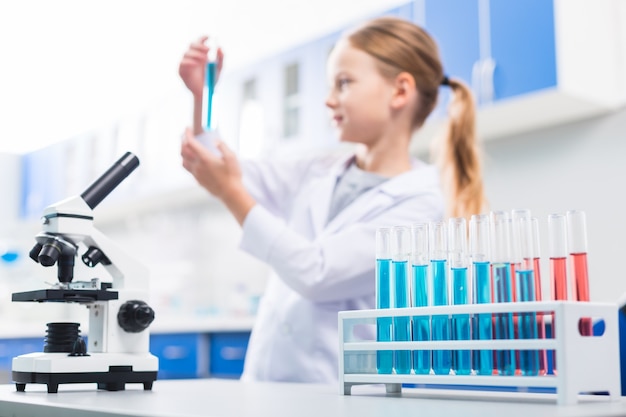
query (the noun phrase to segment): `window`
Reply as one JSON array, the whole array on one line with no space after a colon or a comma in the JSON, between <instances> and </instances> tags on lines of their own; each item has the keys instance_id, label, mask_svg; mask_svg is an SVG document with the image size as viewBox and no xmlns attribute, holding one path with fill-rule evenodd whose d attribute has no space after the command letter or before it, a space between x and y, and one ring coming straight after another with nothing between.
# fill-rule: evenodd
<instances>
[{"instance_id":1,"label":"window","mask_svg":"<svg viewBox=\"0 0 626 417\"><path fill-rule=\"evenodd\" d=\"M286 138L292 138L298 135L299 131L299 115L300 111L299 98L299 67L298 63L294 63L285 67L284 76L284 107L283 120L283 136Z\"/></svg>"}]
</instances>

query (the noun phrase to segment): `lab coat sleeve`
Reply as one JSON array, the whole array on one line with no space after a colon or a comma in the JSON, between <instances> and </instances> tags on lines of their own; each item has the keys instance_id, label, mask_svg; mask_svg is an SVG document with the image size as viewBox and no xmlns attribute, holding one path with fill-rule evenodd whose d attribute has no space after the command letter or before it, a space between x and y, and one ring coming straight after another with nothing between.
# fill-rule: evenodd
<instances>
[{"instance_id":1,"label":"lab coat sleeve","mask_svg":"<svg viewBox=\"0 0 626 417\"><path fill-rule=\"evenodd\" d=\"M375 286L375 232L378 227L409 223L419 221L439 220L442 216L442 205L439 195L413 196L395 205L372 218L352 224L334 234L325 234L313 241L308 240L289 228L286 223L258 205L251 210L244 223L240 248L270 265L285 284L305 298L318 302L329 302L364 296L373 295Z\"/></svg>"},{"instance_id":2,"label":"lab coat sleeve","mask_svg":"<svg viewBox=\"0 0 626 417\"><path fill-rule=\"evenodd\" d=\"M241 165L244 185L252 197L272 214L282 218L286 218L291 209L293 198L305 177L311 174L311 167L316 164L314 159L293 159L291 160L274 161L242 160Z\"/></svg>"}]
</instances>

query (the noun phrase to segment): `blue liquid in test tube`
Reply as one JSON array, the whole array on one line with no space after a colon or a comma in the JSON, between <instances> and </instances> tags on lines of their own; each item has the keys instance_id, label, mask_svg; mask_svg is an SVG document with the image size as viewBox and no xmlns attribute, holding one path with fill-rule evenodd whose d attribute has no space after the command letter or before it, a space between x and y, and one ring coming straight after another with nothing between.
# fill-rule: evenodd
<instances>
[{"instance_id":1,"label":"blue liquid in test tube","mask_svg":"<svg viewBox=\"0 0 626 417\"><path fill-rule=\"evenodd\" d=\"M473 262L473 268L475 287L475 303L491 303L491 291L490 262ZM493 371L493 355L491 350L481 350L474 353L475 363L474 368L479 375L491 375ZM483 340L492 340L492 314L486 313L477 314L476 327L477 327L474 339Z\"/></svg>"},{"instance_id":2,"label":"blue liquid in test tube","mask_svg":"<svg viewBox=\"0 0 626 417\"><path fill-rule=\"evenodd\" d=\"M430 223L429 231L430 235L430 254L431 277L433 293L433 306L443 306L448 305L448 278L447 245L446 222ZM447 315L433 315L432 320L432 341L441 341L450 340L451 335L450 328L449 316ZM449 375L451 368L451 352L448 350L433 350L433 370L436 375Z\"/></svg>"},{"instance_id":3,"label":"blue liquid in test tube","mask_svg":"<svg viewBox=\"0 0 626 417\"><path fill-rule=\"evenodd\" d=\"M468 281L467 268L451 268L452 273L453 301L454 304L467 304L468 296ZM453 340L470 340L470 318L469 314L456 314L452 316L453 326ZM471 371L471 355L469 350L455 350L453 358L453 369L457 375L469 375Z\"/></svg>"},{"instance_id":4,"label":"blue liquid in test tube","mask_svg":"<svg viewBox=\"0 0 626 417\"><path fill-rule=\"evenodd\" d=\"M492 292L491 271L490 222L488 214L477 214L472 216L470 220L469 235L470 256L472 260L473 294L473 303L478 304L492 303ZM493 336L493 322L491 313L479 313L473 319L473 339L480 340L491 340ZM493 375L493 350L488 350L473 351L473 368L478 375Z\"/></svg>"},{"instance_id":5,"label":"blue liquid in test tube","mask_svg":"<svg viewBox=\"0 0 626 417\"><path fill-rule=\"evenodd\" d=\"M491 211L490 216L493 241L491 243L492 255L492 268L494 299L496 303L509 303L513 301L513 279L511 274L512 252L512 242L511 238L512 228L512 221L508 213L504 211ZM514 328L513 313L496 313L495 318L495 329L494 334L496 339L514 340ZM496 354L496 366L499 375L515 375L516 368L515 350L498 350Z\"/></svg>"},{"instance_id":6,"label":"blue liquid in test tube","mask_svg":"<svg viewBox=\"0 0 626 417\"><path fill-rule=\"evenodd\" d=\"M392 256L393 286L394 290L393 305L394 308L404 308L409 307L409 291L408 262L410 251L410 230L408 227L398 226L392 229ZM411 341L411 335L410 331L411 326L410 317L393 317L393 341ZM394 369L397 374L409 374L412 368L410 350L398 350L394 352Z\"/></svg>"},{"instance_id":7,"label":"blue liquid in test tube","mask_svg":"<svg viewBox=\"0 0 626 417\"><path fill-rule=\"evenodd\" d=\"M535 301L535 293L534 270L524 270L516 269L517 292L519 301ZM518 334L520 339L537 339L538 335L537 330L536 312L520 313L518 324ZM520 366L522 375L531 376L539 375L539 350L520 350Z\"/></svg>"},{"instance_id":8,"label":"blue liquid in test tube","mask_svg":"<svg viewBox=\"0 0 626 417\"><path fill-rule=\"evenodd\" d=\"M467 229L465 218L450 218L448 230L449 232L448 242L449 262L451 268L452 304L457 305L469 304L468 254ZM454 314L452 317L452 340L469 340L471 335L470 314ZM457 375L470 375L472 367L470 350L461 350L457 349L453 351L452 368Z\"/></svg>"},{"instance_id":9,"label":"blue liquid in test tube","mask_svg":"<svg viewBox=\"0 0 626 417\"><path fill-rule=\"evenodd\" d=\"M498 263L493 265L495 300L497 302L511 302L512 298L512 283L510 267L510 263ZM500 313L495 315L495 339L512 340L514 335L513 313ZM516 367L515 362L515 352L512 350L499 350L496 355L498 372L501 375L514 375Z\"/></svg>"},{"instance_id":10,"label":"blue liquid in test tube","mask_svg":"<svg viewBox=\"0 0 626 417\"><path fill-rule=\"evenodd\" d=\"M513 246L514 250L513 256L515 264L516 292L518 301L523 302L536 301L534 269L535 243L532 221L529 210L517 210L517 216L514 216L513 225L514 231L513 235L517 238L517 244ZM517 325L518 339L538 339L536 312L523 312L519 314ZM522 375L529 376L535 376L539 374L539 350L519 350L519 365Z\"/></svg>"},{"instance_id":11,"label":"blue liquid in test tube","mask_svg":"<svg viewBox=\"0 0 626 417\"><path fill-rule=\"evenodd\" d=\"M391 228L379 228L376 233L376 309L389 309L391 306L391 253L390 248ZM381 317L376 320L377 326L376 338L377 342L388 342L392 340L392 317ZM377 370L379 374L391 374L393 369L393 352L390 350L380 350L376 352L377 362Z\"/></svg>"},{"instance_id":12,"label":"blue liquid in test tube","mask_svg":"<svg viewBox=\"0 0 626 417\"><path fill-rule=\"evenodd\" d=\"M428 223L420 223L412 226L411 231L411 238L412 279L413 279L411 287L412 291L411 307L425 307L429 305L428 282L429 246ZM430 315L412 317L412 341L429 341L431 336L430 323ZM413 351L413 369L416 374L429 374L431 370L431 351L427 349Z\"/></svg>"},{"instance_id":13,"label":"blue liquid in test tube","mask_svg":"<svg viewBox=\"0 0 626 417\"><path fill-rule=\"evenodd\" d=\"M215 61L210 60L206 65L206 84L205 107L205 115L206 113L205 128L210 129L213 127L212 110L213 99L215 86L216 82L217 68Z\"/></svg>"}]
</instances>

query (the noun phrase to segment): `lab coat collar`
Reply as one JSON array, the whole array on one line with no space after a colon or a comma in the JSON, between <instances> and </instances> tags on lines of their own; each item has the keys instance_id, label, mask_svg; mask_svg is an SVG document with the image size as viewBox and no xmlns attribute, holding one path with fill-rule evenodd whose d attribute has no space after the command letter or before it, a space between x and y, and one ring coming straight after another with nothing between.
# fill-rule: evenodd
<instances>
[{"instance_id":1,"label":"lab coat collar","mask_svg":"<svg viewBox=\"0 0 626 417\"><path fill-rule=\"evenodd\" d=\"M338 179L354 160L356 155L352 154L338 160L331 170L331 174L320 179L311 189L309 209L315 231L319 234L323 229L336 230L347 221L360 218L377 207L387 207L399 200L419 193L426 189L439 188L439 177L436 168L417 159L412 160L412 170L392 178L360 195L353 203L348 206L327 224L331 198ZM381 194L388 197L384 199Z\"/></svg>"}]
</instances>

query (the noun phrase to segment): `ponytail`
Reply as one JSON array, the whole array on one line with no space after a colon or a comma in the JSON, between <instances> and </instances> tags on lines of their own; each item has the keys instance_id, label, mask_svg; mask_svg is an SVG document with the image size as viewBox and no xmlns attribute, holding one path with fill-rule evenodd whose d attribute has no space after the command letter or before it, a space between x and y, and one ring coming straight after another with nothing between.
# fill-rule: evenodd
<instances>
[{"instance_id":1,"label":"ponytail","mask_svg":"<svg viewBox=\"0 0 626 417\"><path fill-rule=\"evenodd\" d=\"M439 148L436 153L436 161L440 168L443 182L443 186L446 199L447 217L462 217L469 218L473 214L478 214L487 208L487 204L483 186L482 167L476 134L475 106L472 94L468 86L460 80L444 77L445 84L451 88L453 97L448 109L449 119L444 140L438 144Z\"/></svg>"}]
</instances>

